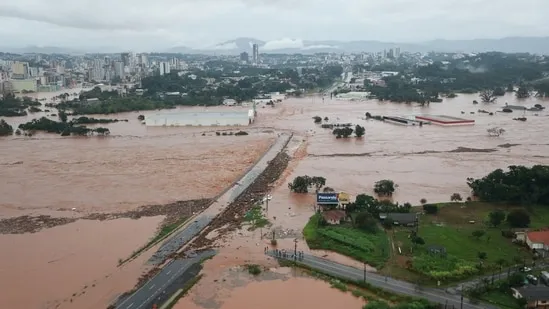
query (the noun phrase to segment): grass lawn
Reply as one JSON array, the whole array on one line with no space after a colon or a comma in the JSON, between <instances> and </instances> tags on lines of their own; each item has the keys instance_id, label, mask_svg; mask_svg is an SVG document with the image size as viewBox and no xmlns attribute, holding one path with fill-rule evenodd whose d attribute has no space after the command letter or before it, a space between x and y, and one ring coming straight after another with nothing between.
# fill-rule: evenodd
<instances>
[{"instance_id":1,"label":"grass lawn","mask_svg":"<svg viewBox=\"0 0 549 309\"><path fill-rule=\"evenodd\" d=\"M346 224L334 226L326 226L322 227L318 225L320 214L315 214L309 221L305 227L303 233L308 245L311 249L320 249L333 251L353 258L359 261L365 262L375 267L380 267L384 265L390 255L389 241L385 232L381 230L374 234L365 232Z\"/></svg>"},{"instance_id":2,"label":"grass lawn","mask_svg":"<svg viewBox=\"0 0 549 309\"><path fill-rule=\"evenodd\" d=\"M489 303L496 305L501 308L518 309L522 308L518 304L517 300L510 295L500 291L490 291L483 295L482 294L481 300L486 302Z\"/></svg>"},{"instance_id":3,"label":"grass lawn","mask_svg":"<svg viewBox=\"0 0 549 309\"><path fill-rule=\"evenodd\" d=\"M441 280L443 284L457 281L483 274L476 269L480 262L478 252L485 252L487 257L483 264L483 272L487 273L500 269L496 262L500 259L505 260L506 266L514 264L515 258L519 257L528 260L532 257L528 250L513 243L501 235L501 230L509 227L491 228L486 225L490 211L499 208L507 212L514 208L506 206L500 207L485 203L473 202L471 203L453 203L441 204L437 215L420 215L420 225L418 235L424 239L425 245L414 248L409 237L411 229L399 228L395 229L391 234L397 251L388 265L399 266L406 269L401 271L401 276L406 277L406 272L421 274L435 281ZM549 221L549 209L535 207L531 215L532 227L546 226ZM447 252L446 258L427 253L427 248L431 245L443 246ZM471 235L476 230L484 230L486 234L478 239ZM396 258L400 259L400 263L394 263ZM398 246L402 251L402 256L398 251ZM411 266L413 271L407 270Z\"/></svg>"}]
</instances>

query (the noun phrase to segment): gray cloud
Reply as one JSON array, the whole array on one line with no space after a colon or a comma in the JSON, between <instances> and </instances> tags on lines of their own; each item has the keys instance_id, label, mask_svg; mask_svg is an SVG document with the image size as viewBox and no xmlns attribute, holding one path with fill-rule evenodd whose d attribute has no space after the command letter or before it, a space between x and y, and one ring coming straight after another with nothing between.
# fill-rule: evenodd
<instances>
[{"instance_id":1,"label":"gray cloud","mask_svg":"<svg viewBox=\"0 0 549 309\"><path fill-rule=\"evenodd\" d=\"M192 44L207 45L241 36L254 37L265 40L279 40L285 38L308 40L328 40L332 39L353 40L368 39L390 41L418 41L438 38L457 39L514 36L536 36L549 34L549 23L542 14L549 11L549 0L522 0L518 6L515 0L286 0L92 0L67 1L63 0L0 0L0 42L7 42L11 45L48 45L79 46L116 44L134 48L145 48L152 49L158 46L167 46Z\"/></svg>"}]
</instances>

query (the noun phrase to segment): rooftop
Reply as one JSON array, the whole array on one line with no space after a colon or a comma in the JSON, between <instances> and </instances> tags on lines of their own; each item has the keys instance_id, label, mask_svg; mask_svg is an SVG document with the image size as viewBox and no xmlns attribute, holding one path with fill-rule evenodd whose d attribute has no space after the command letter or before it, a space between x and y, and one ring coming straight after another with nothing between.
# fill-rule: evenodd
<instances>
[{"instance_id":1,"label":"rooftop","mask_svg":"<svg viewBox=\"0 0 549 309\"><path fill-rule=\"evenodd\" d=\"M546 245L549 245L549 231L536 231L532 232L528 232L527 234L529 240L535 243L542 243Z\"/></svg>"},{"instance_id":2,"label":"rooftop","mask_svg":"<svg viewBox=\"0 0 549 309\"><path fill-rule=\"evenodd\" d=\"M540 285L538 286L529 286L517 289L517 290L523 298L524 298L529 301L544 300L549 300L549 287Z\"/></svg>"},{"instance_id":3,"label":"rooftop","mask_svg":"<svg viewBox=\"0 0 549 309\"><path fill-rule=\"evenodd\" d=\"M324 211L322 214L323 218L327 221L339 221L345 218L346 216L345 212L342 210L327 210L329 211Z\"/></svg>"},{"instance_id":4,"label":"rooftop","mask_svg":"<svg viewBox=\"0 0 549 309\"><path fill-rule=\"evenodd\" d=\"M186 112L168 113L158 114L147 116L147 118L152 119L171 119L194 118L209 118L207 119L216 118L249 118L249 112L247 109L242 111L213 112L206 111L202 112Z\"/></svg>"}]
</instances>

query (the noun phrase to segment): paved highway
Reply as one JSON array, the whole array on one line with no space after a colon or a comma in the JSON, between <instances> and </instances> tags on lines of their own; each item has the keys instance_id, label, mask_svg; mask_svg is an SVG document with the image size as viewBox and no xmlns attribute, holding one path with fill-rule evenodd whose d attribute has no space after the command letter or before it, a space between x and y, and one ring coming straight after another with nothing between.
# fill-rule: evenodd
<instances>
[{"instance_id":1,"label":"paved highway","mask_svg":"<svg viewBox=\"0 0 549 309\"><path fill-rule=\"evenodd\" d=\"M190 267L199 262L204 258L215 255L215 251L207 251L199 254L192 258L174 260L168 264L156 275L130 296L116 305L116 309L148 309L152 306L152 302L159 296L173 283L189 269Z\"/></svg>"},{"instance_id":2,"label":"paved highway","mask_svg":"<svg viewBox=\"0 0 549 309\"><path fill-rule=\"evenodd\" d=\"M440 289L420 287L416 285L384 276L374 273L366 272L366 282L374 286L400 294L424 298L430 301L458 308L471 309L499 309L496 307L485 304L474 305L465 297L463 301L463 307L461 307L461 297L458 295L448 295L445 291ZM360 281L364 280L364 270L341 264L314 256L306 254L304 254L303 259L297 261L298 262L327 274L349 280ZM274 251L267 251L268 255L276 258L280 258L292 261L295 259L291 256L292 250L288 250L289 254L285 257L278 257Z\"/></svg>"}]
</instances>

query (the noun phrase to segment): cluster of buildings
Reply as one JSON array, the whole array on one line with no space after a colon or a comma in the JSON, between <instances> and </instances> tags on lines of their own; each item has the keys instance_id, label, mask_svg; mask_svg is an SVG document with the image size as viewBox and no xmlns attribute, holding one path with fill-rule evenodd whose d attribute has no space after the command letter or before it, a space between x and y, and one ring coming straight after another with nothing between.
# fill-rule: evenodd
<instances>
[{"instance_id":1,"label":"cluster of buildings","mask_svg":"<svg viewBox=\"0 0 549 309\"><path fill-rule=\"evenodd\" d=\"M46 55L40 54L18 55L6 54L0 55L0 93L12 92L17 93L46 92L81 86L88 86L85 84L110 83L137 83L142 77L150 75L163 75L168 74L173 70L186 70L188 66L186 62L176 57L158 57L143 53L139 54L128 52L119 54L70 56L66 55Z\"/></svg>"},{"instance_id":2,"label":"cluster of buildings","mask_svg":"<svg viewBox=\"0 0 549 309\"><path fill-rule=\"evenodd\" d=\"M248 52L242 52L240 55L240 62L243 64L249 64L258 65L260 61L259 58L259 48L258 44L253 44L252 47L252 58L250 63L250 58Z\"/></svg>"}]
</instances>

